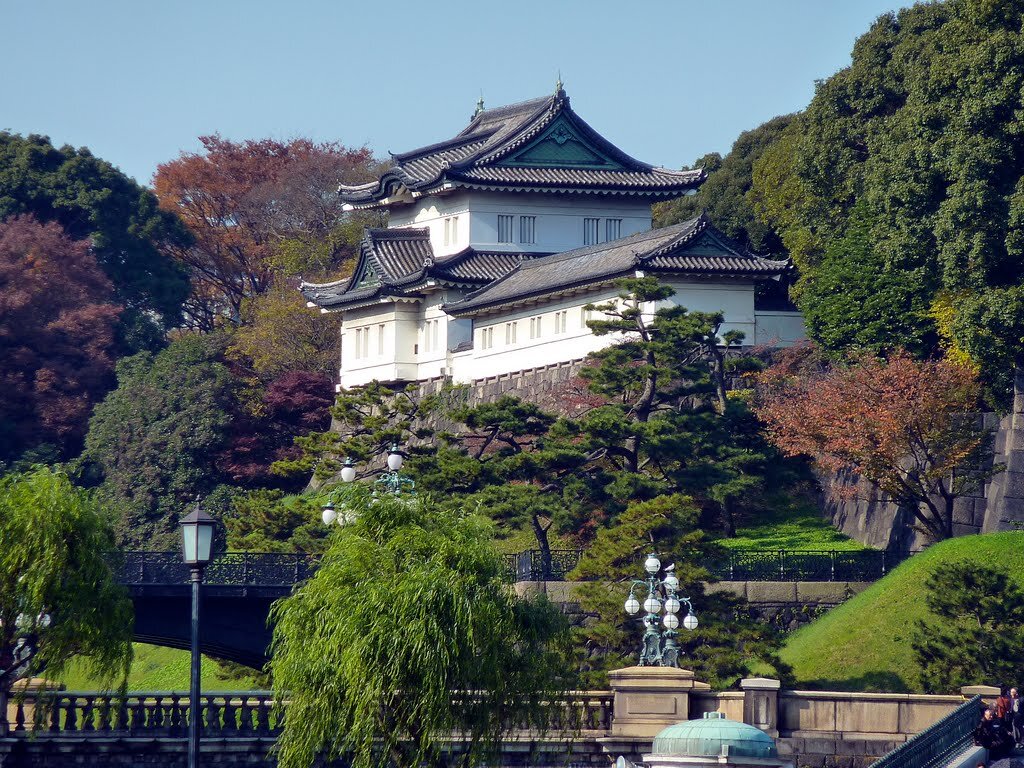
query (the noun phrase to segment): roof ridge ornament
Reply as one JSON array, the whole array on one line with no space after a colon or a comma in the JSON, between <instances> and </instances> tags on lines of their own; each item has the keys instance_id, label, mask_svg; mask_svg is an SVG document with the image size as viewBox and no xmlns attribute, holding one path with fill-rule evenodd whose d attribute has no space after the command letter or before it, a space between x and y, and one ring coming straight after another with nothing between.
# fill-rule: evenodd
<instances>
[{"instance_id":1,"label":"roof ridge ornament","mask_svg":"<svg viewBox=\"0 0 1024 768\"><path fill-rule=\"evenodd\" d=\"M476 104L476 107L471 119L472 120L479 116L483 112L485 111L484 104L484 99L483 94L481 89L479 98Z\"/></svg>"},{"instance_id":2,"label":"roof ridge ornament","mask_svg":"<svg viewBox=\"0 0 1024 768\"><path fill-rule=\"evenodd\" d=\"M561 76L560 70L559 68L556 84L555 91L554 95L558 98L564 98L565 94L563 86L563 82Z\"/></svg>"}]
</instances>

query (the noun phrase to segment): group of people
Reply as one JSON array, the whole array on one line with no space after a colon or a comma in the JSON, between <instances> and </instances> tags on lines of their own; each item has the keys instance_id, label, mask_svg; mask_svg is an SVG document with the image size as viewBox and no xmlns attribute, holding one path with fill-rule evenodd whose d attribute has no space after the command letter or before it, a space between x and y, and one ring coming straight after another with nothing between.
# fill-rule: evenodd
<instances>
[{"instance_id":1,"label":"group of people","mask_svg":"<svg viewBox=\"0 0 1024 768\"><path fill-rule=\"evenodd\" d=\"M1003 688L993 707L985 708L982 718L974 733L974 744L988 748L991 759L997 759L1008 754L1011 750L1024 748L1024 704L1016 688Z\"/></svg>"}]
</instances>

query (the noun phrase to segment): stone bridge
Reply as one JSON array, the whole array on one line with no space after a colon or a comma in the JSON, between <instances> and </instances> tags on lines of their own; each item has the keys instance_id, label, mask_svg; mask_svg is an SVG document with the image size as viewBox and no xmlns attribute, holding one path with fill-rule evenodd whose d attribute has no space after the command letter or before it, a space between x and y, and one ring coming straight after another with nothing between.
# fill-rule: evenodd
<instances>
[{"instance_id":1,"label":"stone bridge","mask_svg":"<svg viewBox=\"0 0 1024 768\"><path fill-rule=\"evenodd\" d=\"M550 729L541 734L511 731L494 768L606 768L620 754L636 763L650 750L652 739L663 727L712 712L755 726L775 739L781 756L792 756L800 768L867 768L883 755L891 755L889 768L920 764L903 760L906 745L921 753L921 736L941 736L952 715L965 725L954 741L937 745L948 754L967 737L980 715L980 699L998 696L998 689L981 686L966 688L957 696L781 690L778 680L759 678L742 679L737 690L713 691L686 670L634 666L609 673L611 690L570 692L550 703L554 710ZM51 707L37 719L33 695L0 708L0 768L62 768L81 765L91 768L124 768L146 766L185 768L189 696L178 692L134 692L123 698L92 692L61 692L51 695ZM278 709L270 691L206 693L202 698L202 764L217 767L274 768L272 748L287 701ZM458 753L460 741L454 737L450 748Z\"/></svg>"}]
</instances>

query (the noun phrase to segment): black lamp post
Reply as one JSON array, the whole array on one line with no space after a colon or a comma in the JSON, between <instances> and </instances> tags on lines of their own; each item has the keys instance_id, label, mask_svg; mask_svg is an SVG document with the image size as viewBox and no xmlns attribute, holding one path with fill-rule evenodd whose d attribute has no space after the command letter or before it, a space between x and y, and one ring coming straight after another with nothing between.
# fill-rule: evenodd
<instances>
[{"instance_id":1,"label":"black lamp post","mask_svg":"<svg viewBox=\"0 0 1024 768\"><path fill-rule=\"evenodd\" d=\"M199 650L200 590L205 567L211 559L212 542L215 523L214 519L202 509L197 501L191 512L180 521L183 537L183 555L185 564L191 568L191 682L188 754L188 768L197 768L199 759L200 723L201 718L200 691L201 658Z\"/></svg>"}]
</instances>

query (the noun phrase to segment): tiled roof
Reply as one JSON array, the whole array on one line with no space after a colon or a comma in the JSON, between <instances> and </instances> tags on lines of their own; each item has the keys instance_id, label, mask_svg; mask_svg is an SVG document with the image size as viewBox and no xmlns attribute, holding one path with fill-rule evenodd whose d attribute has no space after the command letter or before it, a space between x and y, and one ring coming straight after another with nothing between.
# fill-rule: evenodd
<instances>
[{"instance_id":1,"label":"tiled roof","mask_svg":"<svg viewBox=\"0 0 1024 768\"><path fill-rule=\"evenodd\" d=\"M446 184L506 189L558 191L640 196L651 198L678 196L699 185L704 179L703 170L677 171L654 167L630 157L602 137L572 111L568 97L560 90L551 96L479 112L465 129L452 139L393 156L394 166L373 183L338 188L342 200L357 206L373 206L403 187L413 192L427 193ZM550 156L522 154L534 143L546 139L557 152ZM572 161L571 148L580 154Z\"/></svg>"},{"instance_id":2,"label":"tiled roof","mask_svg":"<svg viewBox=\"0 0 1024 768\"><path fill-rule=\"evenodd\" d=\"M457 316L471 314L479 310L512 304L568 289L604 283L639 270L696 276L749 276L756 279L778 275L790 270L789 262L767 259L740 248L713 227L705 216L701 216L674 226L653 230L617 240L523 262L504 277L474 292L461 301L445 306L445 311Z\"/></svg>"},{"instance_id":3,"label":"tiled roof","mask_svg":"<svg viewBox=\"0 0 1024 768\"><path fill-rule=\"evenodd\" d=\"M429 238L429 228L397 228L392 229L366 229L360 250L360 257L352 276L342 280L320 284L303 282L300 289L306 300L324 308L342 308L366 303L385 296L401 296L430 279L467 285L481 285L500 278L527 257L518 253L476 251L468 248L458 253L435 260Z\"/></svg>"}]
</instances>

